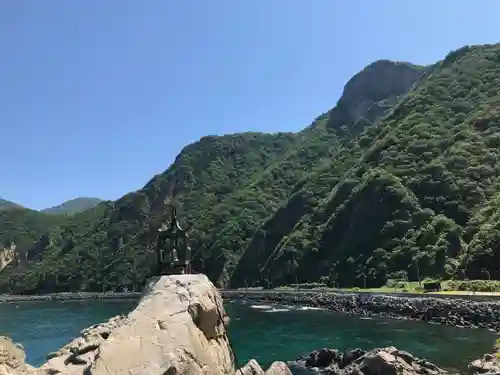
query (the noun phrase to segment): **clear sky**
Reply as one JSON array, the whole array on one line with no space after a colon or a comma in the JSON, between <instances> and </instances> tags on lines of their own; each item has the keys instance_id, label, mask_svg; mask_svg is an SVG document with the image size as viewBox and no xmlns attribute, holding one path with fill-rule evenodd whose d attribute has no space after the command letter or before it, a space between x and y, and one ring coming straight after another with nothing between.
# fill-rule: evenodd
<instances>
[{"instance_id":1,"label":"clear sky","mask_svg":"<svg viewBox=\"0 0 500 375\"><path fill-rule=\"evenodd\" d=\"M0 197L37 209L48 207L78 196L91 196L111 200L140 188L155 174L165 171L183 147L203 136L248 131L297 131L308 125L316 116L334 106L347 80L371 61L384 58L427 64L441 59L450 51L467 44L496 43L500 37L500 0L432 0L422 1L378 0L105 0L12 0L0 2L0 153Z\"/></svg>"}]
</instances>

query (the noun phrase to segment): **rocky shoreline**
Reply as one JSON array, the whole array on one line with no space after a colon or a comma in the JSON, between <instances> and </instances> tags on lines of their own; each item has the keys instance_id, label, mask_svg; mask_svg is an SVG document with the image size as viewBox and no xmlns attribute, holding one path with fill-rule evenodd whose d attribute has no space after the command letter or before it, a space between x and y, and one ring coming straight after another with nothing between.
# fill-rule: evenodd
<instances>
[{"instance_id":1,"label":"rocky shoreline","mask_svg":"<svg viewBox=\"0 0 500 375\"><path fill-rule=\"evenodd\" d=\"M363 375L367 374L420 375L450 375L455 373L440 368L434 364L424 359L415 357L410 353L398 349L393 347L369 349L367 350L358 348L342 352L336 349L323 348L312 352L294 361L287 362L288 366L294 375L307 375L311 374L330 375Z\"/></svg>"},{"instance_id":2,"label":"rocky shoreline","mask_svg":"<svg viewBox=\"0 0 500 375\"><path fill-rule=\"evenodd\" d=\"M500 301L474 301L456 298L415 297L407 298L399 296L361 294L329 293L314 292L306 293L282 293L275 291L253 292L249 293L244 291L223 291L222 294L225 298L238 301L250 301L267 304L272 303L308 306L325 308L331 311L357 315L363 317L384 317L398 319L418 320L433 323L438 323L452 326L470 328L486 328L500 333Z\"/></svg>"},{"instance_id":3,"label":"rocky shoreline","mask_svg":"<svg viewBox=\"0 0 500 375\"><path fill-rule=\"evenodd\" d=\"M311 352L293 361L288 361L287 365L294 375L308 375L312 374L327 375L379 375L383 374L400 375L449 375L463 373L455 370L449 370L441 368L423 358L418 358L407 352L393 347L387 347L368 350L358 348L350 350L340 351L336 349L322 348ZM497 348L492 354L486 354L482 357L469 363L467 370L467 375L498 375L500 371L500 361Z\"/></svg>"}]
</instances>

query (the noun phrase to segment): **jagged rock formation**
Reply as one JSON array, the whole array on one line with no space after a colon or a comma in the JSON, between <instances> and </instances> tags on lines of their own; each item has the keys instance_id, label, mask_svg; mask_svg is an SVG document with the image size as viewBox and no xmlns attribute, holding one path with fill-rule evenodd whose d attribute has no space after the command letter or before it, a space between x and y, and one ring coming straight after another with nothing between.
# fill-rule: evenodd
<instances>
[{"instance_id":1,"label":"jagged rock formation","mask_svg":"<svg viewBox=\"0 0 500 375\"><path fill-rule=\"evenodd\" d=\"M82 335L56 352L49 354L47 362L37 370L24 365L24 352L9 341L7 354L0 353L0 362L5 356L4 364L9 367L7 374L20 375L22 371L32 372L41 375L120 375L144 374L155 375L232 375L235 371L234 358L226 332L228 319L225 313L222 300L217 290L205 275L181 275L160 277L151 280L142 298L135 309L127 315L112 318L108 322L90 327L82 331ZM275 362L267 372L267 375L290 375L288 368L282 362ZM251 375L264 372L254 361L242 369L245 375L251 367Z\"/></svg>"},{"instance_id":2,"label":"jagged rock formation","mask_svg":"<svg viewBox=\"0 0 500 375\"><path fill-rule=\"evenodd\" d=\"M288 364L296 374L307 373L303 370L315 370L323 375L436 375L445 375L450 373L423 359L418 359L409 353L393 347L379 348L368 351L361 349L348 350L342 353L335 349L322 349L314 351L304 357Z\"/></svg>"}]
</instances>

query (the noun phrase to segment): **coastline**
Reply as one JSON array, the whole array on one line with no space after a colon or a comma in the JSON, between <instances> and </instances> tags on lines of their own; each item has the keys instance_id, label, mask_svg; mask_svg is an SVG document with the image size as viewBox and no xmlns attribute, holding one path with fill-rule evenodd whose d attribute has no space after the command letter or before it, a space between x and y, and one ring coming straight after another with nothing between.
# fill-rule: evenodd
<instances>
[{"instance_id":1,"label":"coastline","mask_svg":"<svg viewBox=\"0 0 500 375\"><path fill-rule=\"evenodd\" d=\"M354 296L358 295L381 296L412 299L417 298L456 299L461 299L471 301L483 302L490 301L500 301L500 294L483 292L467 292L467 295L463 292L435 293L389 292L362 291L333 290L311 289L272 289L268 290L262 289L219 289L223 297L227 298L244 296L255 301L263 296L279 294L282 295L295 295L312 296L317 295ZM56 293L29 295L18 295L0 294L0 303L5 302L18 302L39 301L62 300L113 299L139 299L143 292L109 292L105 293L99 292L62 292Z\"/></svg>"},{"instance_id":2,"label":"coastline","mask_svg":"<svg viewBox=\"0 0 500 375\"><path fill-rule=\"evenodd\" d=\"M396 319L416 320L465 328L485 328L500 333L500 297L492 295L434 294L400 293L331 291L303 290L240 290L220 290L221 295L224 299L236 301L249 301L266 304L297 305L322 308L331 311L339 312L362 317L380 317ZM0 303L47 301L108 300L122 300L131 299L138 300L143 292L115 293L97 293L83 292L81 293L59 293L39 295L0 295Z\"/></svg>"},{"instance_id":3,"label":"coastline","mask_svg":"<svg viewBox=\"0 0 500 375\"><path fill-rule=\"evenodd\" d=\"M415 320L465 328L484 328L500 333L500 299L482 295L480 299L470 299L471 296L455 295L451 297L447 295L400 294L359 292L360 293L307 291L245 290L226 290L220 292L225 299L237 301L249 301L267 304L297 305L322 308L331 311L339 312L364 317L380 317L396 319Z\"/></svg>"},{"instance_id":4,"label":"coastline","mask_svg":"<svg viewBox=\"0 0 500 375\"><path fill-rule=\"evenodd\" d=\"M82 292L80 293L58 293L35 295L0 295L0 303L24 302L45 301L65 301L88 300L96 300L139 299L143 292L112 293L102 293Z\"/></svg>"}]
</instances>

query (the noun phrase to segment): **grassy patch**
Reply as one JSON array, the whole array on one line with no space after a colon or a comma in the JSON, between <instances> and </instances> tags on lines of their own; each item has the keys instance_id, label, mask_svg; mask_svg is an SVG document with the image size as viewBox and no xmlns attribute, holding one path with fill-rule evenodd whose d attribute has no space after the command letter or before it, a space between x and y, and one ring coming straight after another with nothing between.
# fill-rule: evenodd
<instances>
[{"instance_id":1,"label":"grassy patch","mask_svg":"<svg viewBox=\"0 0 500 375\"><path fill-rule=\"evenodd\" d=\"M293 291L305 290L335 292L335 291L350 292L365 292L388 293L423 293L423 289L419 282L395 281L390 280L385 286L374 288L361 288L357 287L349 288L332 288L318 283L296 284L278 287L274 290ZM432 292L433 294L464 295L473 295L477 293L483 293L500 294L500 281L494 280L446 280L441 282L442 291ZM430 280L423 280L422 283Z\"/></svg>"}]
</instances>

